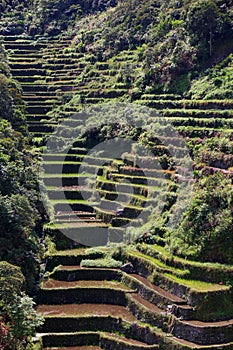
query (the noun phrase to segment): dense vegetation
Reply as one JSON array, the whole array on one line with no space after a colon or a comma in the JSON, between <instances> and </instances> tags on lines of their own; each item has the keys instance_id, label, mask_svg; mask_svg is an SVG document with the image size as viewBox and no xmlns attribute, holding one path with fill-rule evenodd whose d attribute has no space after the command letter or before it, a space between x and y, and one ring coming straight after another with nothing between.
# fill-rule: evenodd
<instances>
[{"instance_id":1,"label":"dense vegetation","mask_svg":"<svg viewBox=\"0 0 233 350\"><path fill-rule=\"evenodd\" d=\"M0 294L1 298L0 305L0 343L1 349L7 349L18 350L27 348L30 349L30 337L35 334L35 328L39 326L42 322L42 317L39 317L36 313L33 300L23 292L25 282L25 278L20 270L20 268L3 261L0 261Z\"/></svg>"},{"instance_id":2,"label":"dense vegetation","mask_svg":"<svg viewBox=\"0 0 233 350\"><path fill-rule=\"evenodd\" d=\"M75 45L70 48L71 52L81 52L91 57L90 62L85 68L79 81L85 82L89 76L92 86L94 78L99 76L98 68L93 64L97 61L110 62L113 69L117 67L118 71L108 84L101 81L96 83L96 89L101 89L103 84L110 90L111 86L125 86L129 91L128 95L121 97L120 100L133 101L143 95L149 99L156 95L161 96L160 105L166 107L163 99L173 99L176 94L195 100L200 99L207 100L218 99L227 104L232 95L232 66L231 39L233 26L231 2L221 1L168 1L160 3L135 1L121 2L113 9L81 19L77 23ZM232 215L231 206L232 199L231 188L231 178L226 179L230 174L218 177L203 169L203 165L228 170L232 169L232 134L222 132L209 138L206 130L206 137L192 137L191 126L184 135L194 161L196 181L195 191L196 195L193 199L190 210L184 218L180 228L175 231L163 233L163 243L170 250L189 258L207 261L216 261L224 263L233 263L233 256L227 248L227 244L232 236L230 228ZM169 217L169 210L175 197L174 192L172 197L167 199L166 209L159 221L153 223L152 233L159 232L164 232L164 227ZM123 67L113 63L118 54L130 50L134 53L132 62L126 63ZM67 109L80 106L80 95L76 95L67 104ZM191 111L188 125L196 126L195 111ZM212 117L208 119L210 127L218 124ZM198 109L198 105L193 100L193 107L187 107ZM222 194L222 182L224 186L226 199ZM192 233L193 227L199 227L198 232ZM206 118L204 112L200 111L200 118ZM220 124L224 126L227 121L223 120ZM200 106L206 102L200 100ZM179 117L179 112L173 116ZM214 185L217 190L214 194ZM217 207L211 205L215 202ZM207 126L207 121L202 123ZM225 210L227 215L222 215Z\"/></svg>"},{"instance_id":3,"label":"dense vegetation","mask_svg":"<svg viewBox=\"0 0 233 350\"><path fill-rule=\"evenodd\" d=\"M204 1L168 1L164 2L144 1L135 1L121 2L113 11L107 11L103 15L93 16L93 20L88 19L78 24L78 28L82 28L79 32L78 43L82 42L85 49L89 52L104 58L110 57L122 50L138 49L138 58L141 68L133 83L138 92L171 92L182 93L188 90L191 82L198 72L222 59L222 53L230 53L230 48L227 44L232 34L232 18L231 5L221 1L217 2L212 0ZM135 67L131 66L128 73L132 75Z\"/></svg>"},{"instance_id":4,"label":"dense vegetation","mask_svg":"<svg viewBox=\"0 0 233 350\"><path fill-rule=\"evenodd\" d=\"M141 69L134 75L135 66L128 67L128 72L124 72L124 80L129 80L134 89L138 92L170 92L183 93L189 90L192 80L197 77L200 72L218 63L231 52L230 40L232 36L232 5L230 1L224 0L202 0L182 1L172 0L161 2L132 0L120 2L107 0L97 1L92 0L86 1L32 0L28 2L16 1L3 1L0 6L0 12L2 19L1 34L13 33L18 34L26 32L32 35L38 34L55 35L69 29L69 33L78 33L76 43L84 52L91 53L96 57L104 59L111 57L124 50L133 49L138 49L138 59ZM219 88L220 81L216 82ZM114 10L108 8L114 6Z\"/></svg>"},{"instance_id":5,"label":"dense vegetation","mask_svg":"<svg viewBox=\"0 0 233 350\"><path fill-rule=\"evenodd\" d=\"M90 0L86 1L82 0L77 1L75 0L67 0L63 1L57 0L37 0L23 1L17 0L15 1L3 1L0 5L0 13L4 19L4 24L7 23L7 27L3 26L0 30L3 34L6 34L12 30L17 34L21 34L26 30L31 35L42 34L51 35L55 35L72 27L75 21L78 21L79 18L90 13L105 10L107 7L116 5L116 0L102 0L98 1L94 0Z\"/></svg>"},{"instance_id":6,"label":"dense vegetation","mask_svg":"<svg viewBox=\"0 0 233 350\"><path fill-rule=\"evenodd\" d=\"M179 227L172 230L166 228L172 206L176 198L176 178L170 185L164 209L159 219L152 216L148 230L148 237L152 237L151 243L157 242L170 252L188 259L233 264L233 226L232 217L233 195L232 189L233 147L232 133L220 130L218 134L205 129L206 119L210 126L218 124L223 127L231 125L231 111L224 111L226 105L231 106L233 69L232 47L233 21L233 8L231 0L168 0L164 1L144 0L117 1L111 0L65 0L44 0L16 1L5 0L0 3L0 34L21 34L34 36L39 43L40 36L48 37L64 33L74 37L71 46L63 50L68 56L83 55L84 68L74 83L78 85L89 81L85 87L90 88L94 86L96 95L104 89L102 100L111 96L118 101L138 102L144 95L145 103L159 105L161 109L166 109L165 116L172 115L176 126L188 124L187 130L183 132L193 160L195 180L195 193ZM41 244L43 222L45 218L44 210L39 198L38 169L38 150L31 146L25 115L25 109L19 84L12 78L4 48L0 45L0 252L0 330L2 337L0 344L4 349L20 349L26 347L35 326L41 322L34 316L32 323L23 324L22 320L33 314L33 302L25 293L32 295L38 278L43 248ZM85 135L85 141L96 141L108 139L120 132L124 136L130 134L153 151L158 142L149 132L141 135L137 130L119 129L119 124L109 128L104 124L98 130L90 130ZM86 97L79 93L66 97L63 106L53 110L54 114L71 109L78 110L86 103ZM164 170L173 171L172 159L166 154L156 153ZM200 105L204 106L210 99L215 100L211 116L198 109ZM193 111L174 112L168 106L180 103ZM222 120L215 121L215 108L221 109ZM190 126L199 126L197 119L200 115L200 131L191 130ZM126 94L117 95L117 88L125 87ZM115 264L115 260L107 259L106 264ZM94 264L91 260L86 260L86 266ZM205 137L198 137L198 131L204 133ZM131 61L124 56L128 51ZM181 120L183 112L188 118ZM108 81L102 72L107 71ZM183 103L182 98L191 99ZM11 275L10 280L5 277Z\"/></svg>"},{"instance_id":7,"label":"dense vegetation","mask_svg":"<svg viewBox=\"0 0 233 350\"><path fill-rule=\"evenodd\" d=\"M212 68L204 72L198 79L194 80L190 89L189 94L193 99L206 99L204 100L213 99L231 99L233 91L232 90L232 76L233 58L231 53L228 57Z\"/></svg>"},{"instance_id":8,"label":"dense vegetation","mask_svg":"<svg viewBox=\"0 0 233 350\"><path fill-rule=\"evenodd\" d=\"M195 194L191 204L184 217L179 228L175 231L170 232L169 237L167 241L169 249L174 253L179 255L193 257L197 260L202 261L212 261L233 264L232 250L233 242L233 233L232 229L233 225L232 208L233 198L232 185L232 181L219 173L201 179L196 183Z\"/></svg>"},{"instance_id":9,"label":"dense vegetation","mask_svg":"<svg viewBox=\"0 0 233 350\"><path fill-rule=\"evenodd\" d=\"M0 171L1 175L0 182L0 258L1 262L0 271L0 348L5 349L22 349L28 344L29 336L33 334L36 325L40 322L33 310L33 300L26 295L24 291L32 293L35 286L35 281L38 277L41 254L40 240L43 209L40 202L39 195L37 173L38 166L36 158L29 144L29 139L23 105L19 86L11 77L2 45L1 47L0 102L1 100L0 115Z\"/></svg>"},{"instance_id":10,"label":"dense vegetation","mask_svg":"<svg viewBox=\"0 0 233 350\"><path fill-rule=\"evenodd\" d=\"M113 1L64 1L46 1L38 0L28 2L6 1L1 4L2 23L11 18L7 29L3 26L2 33L21 33L54 35L69 28L69 34L76 35L71 48L67 49L69 53L79 52L91 58L89 63L85 68L78 81L85 81L87 76L94 77L97 73L94 64L99 61L113 60L121 51L134 50L133 62L119 68L116 76L112 73L114 79L108 84L125 85L129 91L128 100L132 101L142 95L160 94L162 100L172 94L179 94L194 99L230 99L232 92L232 70L231 41L233 26L231 1L215 0L177 1L173 0L162 2L132 0L117 3ZM10 160L4 153L2 161L5 167L2 179L2 196L10 196L10 201L3 199L2 204L2 212L9 213L2 224L7 233L15 229L19 237L23 231L24 244L28 245L27 251L35 252L36 242L28 232L34 231L38 221L35 206L37 199L37 183L32 169L36 167L27 144L26 126L19 89L11 79L3 50L1 68L4 73L1 77L1 98L4 103L1 112L3 119L4 138L10 138L11 142L2 141L6 153L13 148L18 150ZM207 181L205 185L200 186L200 182L205 182L204 174L200 171L202 164L228 169L232 167L232 141L230 135L216 136L208 140L195 140L187 139L188 145L194 158L197 180L197 195L202 197L203 187L211 195L212 188ZM201 252L199 241L195 244L200 248L189 254L185 243L183 249L179 248L179 253L190 255L194 258L214 260L231 263L233 258L226 254L208 254ZM22 208L27 208L27 216L20 221L9 224L8 216L16 206ZM182 239L189 230L185 218L178 236L174 233L174 241ZM13 262L17 255L10 250L4 251L3 258ZM80 105L81 96L77 95L67 104L67 108ZM177 244L173 242L173 234L169 233L164 243L170 242L175 251ZM9 88L18 107L13 110ZM211 227L224 225L219 218ZM166 222L168 214L164 214L161 226ZM195 198L193 206L198 206ZM203 204L207 205L206 200L204 196ZM8 137L16 133L17 137ZM196 215L200 217L199 209ZM16 243L12 240L12 247ZM228 203L232 202L229 196ZM225 192L230 196L230 191ZM214 236L214 228L211 232Z\"/></svg>"}]
</instances>

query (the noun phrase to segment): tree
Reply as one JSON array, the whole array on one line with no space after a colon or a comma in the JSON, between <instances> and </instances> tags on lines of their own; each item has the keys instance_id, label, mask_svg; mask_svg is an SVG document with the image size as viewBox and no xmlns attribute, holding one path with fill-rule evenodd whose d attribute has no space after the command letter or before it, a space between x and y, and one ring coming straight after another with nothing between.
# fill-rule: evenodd
<instances>
[{"instance_id":1,"label":"tree","mask_svg":"<svg viewBox=\"0 0 233 350\"><path fill-rule=\"evenodd\" d=\"M212 0L198 0L190 5L187 14L187 28L192 35L194 36L197 41L201 39L204 43L209 45L209 55L212 56L213 48L213 43L214 35L220 31L221 14L216 3Z\"/></svg>"},{"instance_id":2,"label":"tree","mask_svg":"<svg viewBox=\"0 0 233 350\"><path fill-rule=\"evenodd\" d=\"M10 196L0 196L0 221L1 219L0 228L0 232L4 232L6 236L13 233L16 235L28 235L31 231L35 223L34 213L32 208L27 197L19 194L13 194Z\"/></svg>"},{"instance_id":3,"label":"tree","mask_svg":"<svg viewBox=\"0 0 233 350\"><path fill-rule=\"evenodd\" d=\"M11 323L10 330L12 336L17 339L24 340L31 336L35 335L35 329L40 326L43 322L43 318L37 314L35 308L34 310L35 302L30 297L24 294L20 294L22 295L15 296L14 301L6 306L6 310L8 314L11 319Z\"/></svg>"},{"instance_id":4,"label":"tree","mask_svg":"<svg viewBox=\"0 0 233 350\"><path fill-rule=\"evenodd\" d=\"M25 279L19 267L12 265L5 261L1 261L0 264L0 309L5 305L9 304L12 300L12 296L15 294L20 294L21 291L23 287Z\"/></svg>"},{"instance_id":5,"label":"tree","mask_svg":"<svg viewBox=\"0 0 233 350\"><path fill-rule=\"evenodd\" d=\"M233 243L233 218L232 214L233 202L233 192L231 180L219 172L206 178L201 179L196 185L195 194L189 207L186 212L180 225L177 230L170 232L168 241L171 250L180 255L203 261L208 261L233 264L233 253L232 249Z\"/></svg>"},{"instance_id":6,"label":"tree","mask_svg":"<svg viewBox=\"0 0 233 350\"><path fill-rule=\"evenodd\" d=\"M36 327L40 326L43 322L43 318L37 314L34 308L35 304L31 298L22 292L25 280L20 268L3 261L0 264L0 349L7 350L18 350L25 349L30 339L35 333Z\"/></svg>"}]
</instances>

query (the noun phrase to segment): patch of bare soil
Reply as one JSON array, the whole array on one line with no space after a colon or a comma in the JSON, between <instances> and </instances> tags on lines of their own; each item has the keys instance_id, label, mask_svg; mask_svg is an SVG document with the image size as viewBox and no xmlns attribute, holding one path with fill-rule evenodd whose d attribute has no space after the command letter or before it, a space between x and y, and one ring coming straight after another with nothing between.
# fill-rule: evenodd
<instances>
[{"instance_id":1,"label":"patch of bare soil","mask_svg":"<svg viewBox=\"0 0 233 350\"><path fill-rule=\"evenodd\" d=\"M113 305L105 304L68 304L66 305L41 305L37 307L37 312L46 316L85 316L93 315L98 316L106 316L110 315L118 318L120 317L126 321L133 322L137 319L126 309L122 306Z\"/></svg>"}]
</instances>

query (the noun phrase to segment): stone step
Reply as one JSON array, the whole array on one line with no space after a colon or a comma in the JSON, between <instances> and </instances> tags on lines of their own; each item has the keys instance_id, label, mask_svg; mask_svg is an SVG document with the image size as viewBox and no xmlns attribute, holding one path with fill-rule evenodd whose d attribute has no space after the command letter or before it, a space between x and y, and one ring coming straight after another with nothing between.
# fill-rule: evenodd
<instances>
[{"instance_id":1,"label":"stone step","mask_svg":"<svg viewBox=\"0 0 233 350\"><path fill-rule=\"evenodd\" d=\"M135 290L118 281L119 282L113 281L91 280L66 281L57 280L55 279L49 278L49 279L43 282L41 288L41 290L51 290L55 291L59 290L80 289L86 288L95 289L109 289L114 290L112 289L123 291L127 293L131 293L136 291Z\"/></svg>"},{"instance_id":2,"label":"stone step","mask_svg":"<svg viewBox=\"0 0 233 350\"><path fill-rule=\"evenodd\" d=\"M71 77L67 76L67 74L63 76L46 76L46 83L50 85L56 85L58 84L63 85L67 85L71 84L74 80L75 77Z\"/></svg>"},{"instance_id":3,"label":"stone step","mask_svg":"<svg viewBox=\"0 0 233 350\"><path fill-rule=\"evenodd\" d=\"M34 133L34 132L39 133L39 132L46 133L52 133L55 129L57 125L57 124L45 122L30 122L29 120L28 124L28 128L29 132Z\"/></svg>"},{"instance_id":4,"label":"stone step","mask_svg":"<svg viewBox=\"0 0 233 350\"><path fill-rule=\"evenodd\" d=\"M43 138L45 142L43 145L44 146L46 142L46 139L49 135L49 133L43 132L30 132L30 133L33 139L34 138Z\"/></svg>"},{"instance_id":5,"label":"stone step","mask_svg":"<svg viewBox=\"0 0 233 350\"><path fill-rule=\"evenodd\" d=\"M46 268L48 271L52 271L54 268L59 266L60 265L69 269L70 266L76 266L74 267L80 266L81 261L84 259L100 259L104 257L104 253L100 251L101 252L96 252L88 253L87 254L85 249L77 248L78 249L62 250L56 251L55 253L49 256L47 261Z\"/></svg>"},{"instance_id":6,"label":"stone step","mask_svg":"<svg viewBox=\"0 0 233 350\"><path fill-rule=\"evenodd\" d=\"M55 104L57 106L60 101L60 105L62 102L57 99L56 96L52 98L53 97L46 96L44 97L38 96L34 98L26 97L23 98L27 105L27 106L31 106L35 105L35 100L37 101L37 105L40 106L45 106L43 105L51 106L51 110Z\"/></svg>"},{"instance_id":7,"label":"stone step","mask_svg":"<svg viewBox=\"0 0 233 350\"><path fill-rule=\"evenodd\" d=\"M136 293L127 295L127 307L134 316L139 320L146 323L159 328L167 333L170 332L175 333L176 329L174 325L180 325L180 319L173 316L174 314L174 310L175 304L168 304L166 310L160 307L161 304L156 305L147 300L143 297ZM191 313L184 313L178 317L182 319L185 317L189 318L193 316L193 308ZM183 334L180 326L180 331L179 335Z\"/></svg>"},{"instance_id":8,"label":"stone step","mask_svg":"<svg viewBox=\"0 0 233 350\"><path fill-rule=\"evenodd\" d=\"M171 335L164 337L164 341L166 348L167 349L171 350L175 349L188 350L196 349L201 350L232 350L233 348L233 342L227 343L227 342L219 344L203 345L181 339L181 337L175 337Z\"/></svg>"},{"instance_id":9,"label":"stone step","mask_svg":"<svg viewBox=\"0 0 233 350\"><path fill-rule=\"evenodd\" d=\"M78 162L76 161L70 162L66 160L64 161L55 163L44 163L43 166L44 169L46 174L55 174L59 172L60 172L61 168L63 171L63 173L72 174L77 174L79 173L79 169L82 164L82 162ZM103 168L97 164L89 164L85 163L85 171L95 171L95 168L99 169Z\"/></svg>"},{"instance_id":10,"label":"stone step","mask_svg":"<svg viewBox=\"0 0 233 350\"><path fill-rule=\"evenodd\" d=\"M43 101L47 99L50 100L58 99L62 97L59 94L59 93L52 91L27 91L29 92L24 91L23 94L23 99L27 101L33 101L35 105L35 101Z\"/></svg>"},{"instance_id":11,"label":"stone step","mask_svg":"<svg viewBox=\"0 0 233 350\"><path fill-rule=\"evenodd\" d=\"M201 345L213 345L233 342L233 319L229 320L216 322L205 322L194 320L183 321L177 320L174 321L173 328L172 332L174 336L178 337L182 337L182 339Z\"/></svg>"},{"instance_id":12,"label":"stone step","mask_svg":"<svg viewBox=\"0 0 233 350\"><path fill-rule=\"evenodd\" d=\"M32 48L27 50L28 49L22 49L8 48L7 51L8 52L10 56L14 55L14 57L28 57L26 56L37 58L42 58L42 52ZM13 50L13 53L8 51L10 51Z\"/></svg>"},{"instance_id":13,"label":"stone step","mask_svg":"<svg viewBox=\"0 0 233 350\"><path fill-rule=\"evenodd\" d=\"M166 311L165 311L157 306L157 305L151 303L145 299L141 297L138 293L136 293L131 295L130 294L130 298L131 302L134 301L135 305L140 304L146 309L153 314L159 314L166 315ZM131 312L133 311L131 308Z\"/></svg>"},{"instance_id":14,"label":"stone step","mask_svg":"<svg viewBox=\"0 0 233 350\"><path fill-rule=\"evenodd\" d=\"M61 177L61 174L48 174L49 176L44 177L43 180L46 186L53 186L57 187L60 186L61 180L59 177ZM78 181L78 175L77 173L76 177L74 173L73 176L66 177L63 173L62 180L62 185L65 186L78 186L79 182ZM62 211L61 209L58 210Z\"/></svg>"},{"instance_id":15,"label":"stone step","mask_svg":"<svg viewBox=\"0 0 233 350\"><path fill-rule=\"evenodd\" d=\"M64 196L68 199L75 199L79 200L83 199L83 195L85 194L85 195L87 194L89 198L93 192L91 189L83 188L82 189L78 188L74 190L66 190L62 188L59 188L61 189L55 191L53 190L49 190L47 189L48 196L50 200L59 200L64 198ZM64 170L64 165L63 167L63 172Z\"/></svg>"},{"instance_id":16,"label":"stone step","mask_svg":"<svg viewBox=\"0 0 233 350\"><path fill-rule=\"evenodd\" d=\"M51 106L49 105L40 106L42 105L31 105L27 107L27 113L30 114L44 114L44 115L51 110Z\"/></svg>"},{"instance_id":17,"label":"stone step","mask_svg":"<svg viewBox=\"0 0 233 350\"><path fill-rule=\"evenodd\" d=\"M39 60L41 61L43 57L41 51L35 51L29 52L31 51L26 51L24 52L19 50L19 52L13 52L10 50L8 50L9 61L13 60L12 59L15 61L22 60L22 61L33 60L37 61Z\"/></svg>"},{"instance_id":18,"label":"stone step","mask_svg":"<svg viewBox=\"0 0 233 350\"><path fill-rule=\"evenodd\" d=\"M49 123L52 117L47 116L43 114L30 114L32 115L27 115L27 120L29 124L32 123L37 123L41 121L43 123L47 123L47 122Z\"/></svg>"},{"instance_id":19,"label":"stone step","mask_svg":"<svg viewBox=\"0 0 233 350\"><path fill-rule=\"evenodd\" d=\"M127 225L130 223L134 222L133 221L132 219L128 218L120 217L122 218L116 217L114 219L113 217L110 221L111 225L114 227L119 227Z\"/></svg>"},{"instance_id":20,"label":"stone step","mask_svg":"<svg viewBox=\"0 0 233 350\"><path fill-rule=\"evenodd\" d=\"M15 34L11 35L4 35L4 40L10 42L8 41L13 42L19 41L20 43L21 41L25 42L29 41L30 43L33 39L34 40L32 36L28 35L21 34L17 35L13 35Z\"/></svg>"},{"instance_id":21,"label":"stone step","mask_svg":"<svg viewBox=\"0 0 233 350\"><path fill-rule=\"evenodd\" d=\"M166 307L169 305L173 304L178 305L185 305L187 304L186 300L183 299L155 285L148 281L148 279L138 274L131 274L124 279L124 283L125 283L133 288L137 288L141 296L146 296L146 299L152 303L156 305L158 304L163 305Z\"/></svg>"},{"instance_id":22,"label":"stone step","mask_svg":"<svg viewBox=\"0 0 233 350\"><path fill-rule=\"evenodd\" d=\"M10 56L10 54L8 58L10 67L20 68L23 64L23 66L28 64L28 67L34 66L38 66L41 67L42 65L43 60L42 59L38 59L38 57L30 56L22 56L24 57L18 56Z\"/></svg>"},{"instance_id":23,"label":"stone step","mask_svg":"<svg viewBox=\"0 0 233 350\"><path fill-rule=\"evenodd\" d=\"M58 71L62 71L61 72L65 70L67 71L69 69L75 69L76 65L75 64L73 65L66 66L66 64L62 63L49 63L45 61L43 63L43 68L44 68L51 71L55 73Z\"/></svg>"},{"instance_id":24,"label":"stone step","mask_svg":"<svg viewBox=\"0 0 233 350\"><path fill-rule=\"evenodd\" d=\"M43 93L48 93L48 87L45 83L37 84L23 84L22 82L21 86L25 94L26 93L32 93L34 94L38 92ZM55 89L56 88L50 90L53 90L53 94ZM51 92L52 94L52 91Z\"/></svg>"},{"instance_id":25,"label":"stone step","mask_svg":"<svg viewBox=\"0 0 233 350\"><path fill-rule=\"evenodd\" d=\"M47 83L46 85L49 90L51 90L55 91L59 89L64 92L70 92L74 91L77 92L77 90L74 84L66 83L65 81L61 82L63 81L58 81L54 83Z\"/></svg>"},{"instance_id":26,"label":"stone step","mask_svg":"<svg viewBox=\"0 0 233 350\"><path fill-rule=\"evenodd\" d=\"M103 221L94 217L83 217L79 219L78 218L74 218L60 219L56 216L54 220L54 224L58 224L61 223L67 226L70 224L76 224L77 226L84 223L87 224L91 224L96 226L97 228L98 224L103 224Z\"/></svg>"},{"instance_id":27,"label":"stone step","mask_svg":"<svg viewBox=\"0 0 233 350\"><path fill-rule=\"evenodd\" d=\"M52 72L50 72L50 75L51 77L56 76L60 76L71 75L73 74L75 76L79 75L82 71L78 68L74 69L76 68L68 69L60 69L60 70L56 68L55 67L54 72L52 68L54 67L49 67L49 70L52 70Z\"/></svg>"},{"instance_id":28,"label":"stone step","mask_svg":"<svg viewBox=\"0 0 233 350\"><path fill-rule=\"evenodd\" d=\"M43 55L43 59L45 62L46 60L45 67L49 69L49 66L51 65L57 66L55 65L61 64L65 67L69 66L71 68L77 68L82 69L86 67L88 63L89 62L81 62L77 59L73 58L67 58L66 56L62 56L55 58L47 58L44 56Z\"/></svg>"},{"instance_id":29,"label":"stone step","mask_svg":"<svg viewBox=\"0 0 233 350\"><path fill-rule=\"evenodd\" d=\"M232 109L233 105L233 101L229 99L230 100L224 101L226 100L168 100L170 99L160 101L156 99L157 100L147 100L143 99L145 100L136 100L135 103L146 105L153 108L160 109L181 109L194 110L195 108L201 111L201 110L205 111L208 110L210 111L215 110L219 110Z\"/></svg>"}]
</instances>

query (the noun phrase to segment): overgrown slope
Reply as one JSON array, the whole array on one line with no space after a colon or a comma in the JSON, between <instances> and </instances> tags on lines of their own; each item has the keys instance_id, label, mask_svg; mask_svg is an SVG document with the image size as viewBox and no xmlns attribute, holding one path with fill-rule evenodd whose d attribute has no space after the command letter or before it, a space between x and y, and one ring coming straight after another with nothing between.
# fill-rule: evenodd
<instances>
[{"instance_id":1,"label":"overgrown slope","mask_svg":"<svg viewBox=\"0 0 233 350\"><path fill-rule=\"evenodd\" d=\"M0 307L0 349L25 349L29 345L31 336L35 334L35 327L41 324L41 318L36 315L33 301L24 291L31 293L35 290L35 282L38 277L40 268L41 250L40 246L42 218L44 214L44 210L40 202L38 184L38 164L37 155L33 152L29 143L30 139L26 122L25 109L21 94L21 90L18 83L12 78L3 46L0 45L0 65L1 69L0 78L0 191Z\"/></svg>"},{"instance_id":2,"label":"overgrown slope","mask_svg":"<svg viewBox=\"0 0 233 350\"><path fill-rule=\"evenodd\" d=\"M1 46L2 57L1 58L1 64L2 72L0 76L0 99L1 103L0 112L0 130L1 134L0 143L0 169L1 173L0 188L0 259L21 266L27 278L27 287L31 290L38 272L39 264L38 260L40 247L39 242L39 236L41 229L41 222L44 211L40 203L39 194L37 168L38 170L38 161L29 144L29 137L24 109L25 109L18 83L11 77L8 66L3 47Z\"/></svg>"},{"instance_id":3,"label":"overgrown slope","mask_svg":"<svg viewBox=\"0 0 233 350\"><path fill-rule=\"evenodd\" d=\"M115 8L101 15L87 18L77 24L79 30L76 43L80 45L89 53L93 53L104 60L124 50L138 50L138 61L141 67L132 85L139 92L167 92L184 93L189 87L190 81L199 72L223 58L221 54L227 54L230 48L225 52L221 52L221 47L225 47L227 42L230 42L232 34L232 5L224 2L206 1L171 1L161 2L133 0L119 3ZM132 65L131 70L135 69Z\"/></svg>"}]
</instances>

